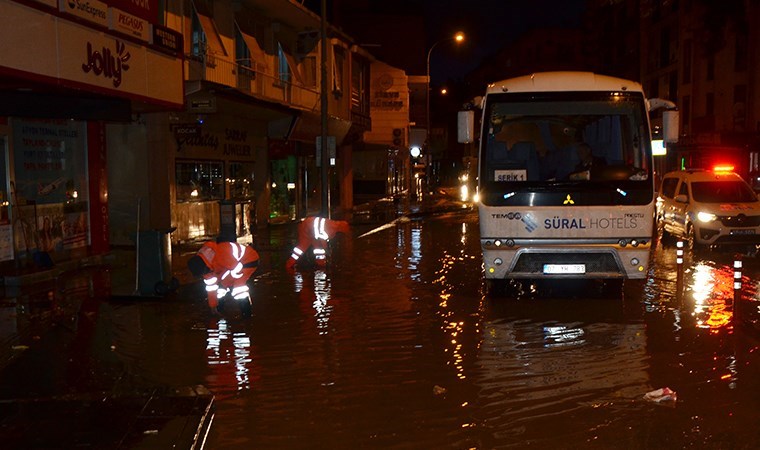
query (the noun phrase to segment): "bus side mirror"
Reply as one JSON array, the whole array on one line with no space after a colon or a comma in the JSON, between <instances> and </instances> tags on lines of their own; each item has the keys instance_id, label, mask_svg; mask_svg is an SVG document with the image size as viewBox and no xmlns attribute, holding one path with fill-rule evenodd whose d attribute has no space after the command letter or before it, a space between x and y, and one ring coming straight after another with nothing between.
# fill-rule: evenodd
<instances>
[{"instance_id":1,"label":"bus side mirror","mask_svg":"<svg viewBox=\"0 0 760 450\"><path fill-rule=\"evenodd\" d=\"M670 110L666 111L663 111L662 126L663 141L669 143L674 143L678 142L679 134L679 112L676 110Z\"/></svg>"},{"instance_id":2,"label":"bus side mirror","mask_svg":"<svg viewBox=\"0 0 760 450\"><path fill-rule=\"evenodd\" d=\"M474 140L474 111L470 110L465 111L458 111L458 143L472 143Z\"/></svg>"}]
</instances>

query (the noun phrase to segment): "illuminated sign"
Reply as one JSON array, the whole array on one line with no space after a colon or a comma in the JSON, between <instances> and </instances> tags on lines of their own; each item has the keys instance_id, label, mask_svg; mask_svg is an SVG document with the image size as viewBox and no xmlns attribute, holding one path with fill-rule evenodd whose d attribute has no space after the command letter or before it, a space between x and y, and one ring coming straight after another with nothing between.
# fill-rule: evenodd
<instances>
[{"instance_id":1,"label":"illuminated sign","mask_svg":"<svg viewBox=\"0 0 760 450\"><path fill-rule=\"evenodd\" d=\"M659 140L653 140L651 141L652 147L652 152L653 156L664 156L667 154L667 150L662 139L657 139Z\"/></svg>"}]
</instances>

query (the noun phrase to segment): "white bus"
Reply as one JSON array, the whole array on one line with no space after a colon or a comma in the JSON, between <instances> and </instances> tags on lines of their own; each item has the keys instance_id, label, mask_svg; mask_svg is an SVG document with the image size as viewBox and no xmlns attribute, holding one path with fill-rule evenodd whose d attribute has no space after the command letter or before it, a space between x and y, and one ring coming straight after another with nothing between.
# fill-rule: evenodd
<instances>
[{"instance_id":1,"label":"white bus","mask_svg":"<svg viewBox=\"0 0 760 450\"><path fill-rule=\"evenodd\" d=\"M489 289L501 280L555 278L645 279L654 227L655 193L649 111L657 107L676 108L673 103L660 99L646 100L640 83L584 72L546 72L506 80L489 85L485 97L478 100L482 109L479 138L478 209L485 276ZM459 117L459 142L473 142L474 111L462 111ZM663 137L668 143L677 140L677 111L663 112Z\"/></svg>"}]
</instances>

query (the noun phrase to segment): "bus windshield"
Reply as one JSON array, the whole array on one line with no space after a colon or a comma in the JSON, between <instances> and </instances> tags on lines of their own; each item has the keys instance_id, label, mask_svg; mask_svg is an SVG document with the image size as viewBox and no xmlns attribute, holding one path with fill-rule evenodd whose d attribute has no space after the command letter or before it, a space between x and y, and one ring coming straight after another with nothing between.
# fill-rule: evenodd
<instances>
[{"instance_id":1,"label":"bus windshield","mask_svg":"<svg viewBox=\"0 0 760 450\"><path fill-rule=\"evenodd\" d=\"M630 181L652 181L651 146L643 97L636 93L602 92L534 93L527 94L492 94L485 110L480 163L480 182L485 189L518 189L532 187L545 187L554 183L563 184Z\"/></svg>"}]
</instances>

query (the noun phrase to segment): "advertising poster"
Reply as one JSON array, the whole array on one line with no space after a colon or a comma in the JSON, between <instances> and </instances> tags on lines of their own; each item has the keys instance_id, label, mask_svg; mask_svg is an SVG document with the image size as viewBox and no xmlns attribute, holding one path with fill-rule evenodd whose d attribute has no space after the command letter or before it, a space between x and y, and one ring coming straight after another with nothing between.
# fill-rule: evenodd
<instances>
[{"instance_id":1,"label":"advertising poster","mask_svg":"<svg viewBox=\"0 0 760 450\"><path fill-rule=\"evenodd\" d=\"M35 230L34 242L25 242L25 247L37 248L43 251L60 251L85 246L87 242L88 228L87 201L86 126L84 122L65 120L14 120L13 125L15 168L15 202L18 206L18 220L24 223L16 225Z\"/></svg>"}]
</instances>

